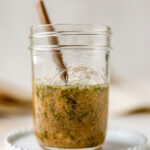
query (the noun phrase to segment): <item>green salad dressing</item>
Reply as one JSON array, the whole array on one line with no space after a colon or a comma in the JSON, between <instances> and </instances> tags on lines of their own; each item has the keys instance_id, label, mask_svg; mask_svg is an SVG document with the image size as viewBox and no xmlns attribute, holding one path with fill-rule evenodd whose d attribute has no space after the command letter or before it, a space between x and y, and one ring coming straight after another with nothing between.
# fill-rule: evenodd
<instances>
[{"instance_id":1,"label":"green salad dressing","mask_svg":"<svg viewBox=\"0 0 150 150\"><path fill-rule=\"evenodd\" d=\"M106 129L107 120L108 104L108 85L104 85L72 86L53 86L41 84L37 84L33 89L33 107L35 134L40 144L46 146L50 147L67 148L81 148L94 147L100 145L104 142Z\"/></svg>"}]
</instances>

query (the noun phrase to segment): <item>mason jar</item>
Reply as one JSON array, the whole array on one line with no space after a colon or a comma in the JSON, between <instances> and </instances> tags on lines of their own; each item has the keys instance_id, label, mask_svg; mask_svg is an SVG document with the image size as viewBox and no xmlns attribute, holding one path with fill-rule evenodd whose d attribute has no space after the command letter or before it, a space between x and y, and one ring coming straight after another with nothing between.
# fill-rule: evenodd
<instances>
[{"instance_id":1,"label":"mason jar","mask_svg":"<svg viewBox=\"0 0 150 150\"><path fill-rule=\"evenodd\" d=\"M30 47L32 60L32 71L33 103L33 109L34 131L37 140L41 147L48 150L55 149L99 149L104 142L106 133L107 124L108 106L109 84L109 61L111 46L110 47L111 29L107 26L93 25L61 24L57 24L55 25L39 25L31 27L31 33L30 37L31 43Z\"/></svg>"}]
</instances>

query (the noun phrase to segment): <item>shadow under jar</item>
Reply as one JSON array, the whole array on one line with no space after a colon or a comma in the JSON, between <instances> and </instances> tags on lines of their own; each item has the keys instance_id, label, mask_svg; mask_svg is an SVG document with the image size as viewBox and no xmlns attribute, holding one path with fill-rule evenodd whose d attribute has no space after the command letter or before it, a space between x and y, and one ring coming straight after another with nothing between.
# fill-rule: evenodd
<instances>
[{"instance_id":1,"label":"shadow under jar","mask_svg":"<svg viewBox=\"0 0 150 150\"><path fill-rule=\"evenodd\" d=\"M101 147L105 139L107 123L108 105L109 79L109 57L111 48L110 45L110 38L111 34L110 27L95 25L62 25L43 25L33 26L31 29L31 47L30 45L32 59L33 95L33 106L34 128L34 132L40 146L46 149L81 149L85 148L92 149L97 149ZM55 58L60 54L64 64L64 69L60 69L60 65ZM49 28L53 28L55 32L50 32ZM58 43L52 42L57 39ZM67 78L63 78L64 74Z\"/></svg>"}]
</instances>

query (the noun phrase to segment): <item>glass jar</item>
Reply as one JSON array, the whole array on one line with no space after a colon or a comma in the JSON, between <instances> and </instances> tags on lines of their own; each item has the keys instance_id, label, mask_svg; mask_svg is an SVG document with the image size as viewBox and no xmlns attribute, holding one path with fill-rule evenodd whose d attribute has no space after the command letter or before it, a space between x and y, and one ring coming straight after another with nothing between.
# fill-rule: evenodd
<instances>
[{"instance_id":1,"label":"glass jar","mask_svg":"<svg viewBox=\"0 0 150 150\"><path fill-rule=\"evenodd\" d=\"M105 139L107 123L108 105L109 77L109 57L111 48L110 45L110 40L111 34L110 27L95 25L62 25L43 25L33 26L31 29L31 47L30 45L32 59L33 95L33 106L34 128L34 132L40 146L46 149L84 149L82 148L95 149L100 148Z\"/></svg>"}]
</instances>

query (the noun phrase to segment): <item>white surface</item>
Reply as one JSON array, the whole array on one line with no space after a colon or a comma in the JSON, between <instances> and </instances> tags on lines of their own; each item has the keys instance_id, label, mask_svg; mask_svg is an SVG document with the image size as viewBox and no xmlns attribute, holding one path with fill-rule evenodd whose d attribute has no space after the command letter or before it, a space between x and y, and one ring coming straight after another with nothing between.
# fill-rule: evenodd
<instances>
[{"instance_id":1,"label":"white surface","mask_svg":"<svg viewBox=\"0 0 150 150\"><path fill-rule=\"evenodd\" d=\"M133 115L131 116L120 117L112 118L109 119L109 123L107 123L113 127L129 128L127 129L129 129L138 131L146 136L148 140L148 144L150 147L150 118L149 120L150 116L150 115Z\"/></svg>"},{"instance_id":2,"label":"white surface","mask_svg":"<svg viewBox=\"0 0 150 150\"><path fill-rule=\"evenodd\" d=\"M107 135L106 140L102 147L103 150L124 150L128 149L132 150L146 150L146 138L141 135L137 133L130 130L113 128L111 128L107 130ZM7 150L42 150L39 146L37 142L33 133L32 129L21 129L19 130L13 131L10 133L8 135L5 140L5 144L7 148ZM90 150L90 148L86 148L85 150ZM58 150L61 150L59 147ZM74 149L69 149L72 150L76 150ZM64 150L63 148L62 150Z\"/></svg>"}]
</instances>

